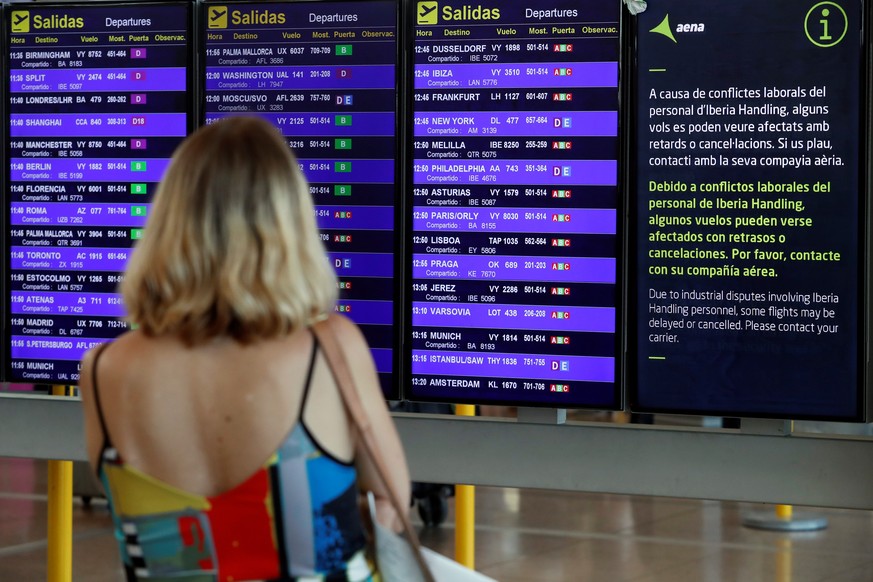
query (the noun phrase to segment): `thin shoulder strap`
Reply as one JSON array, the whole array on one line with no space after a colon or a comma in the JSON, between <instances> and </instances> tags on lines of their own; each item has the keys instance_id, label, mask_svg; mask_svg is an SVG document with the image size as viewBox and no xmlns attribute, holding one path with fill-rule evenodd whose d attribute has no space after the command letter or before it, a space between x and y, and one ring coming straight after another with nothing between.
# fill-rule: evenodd
<instances>
[{"instance_id":1,"label":"thin shoulder strap","mask_svg":"<svg viewBox=\"0 0 873 582\"><path fill-rule=\"evenodd\" d=\"M92 375L93 394L99 422L103 436L103 445L102 450L105 450L110 444L109 437L101 404L98 381L98 366L99 360L109 343L104 343L99 346L95 352L93 362L91 375Z\"/></svg>"},{"instance_id":2,"label":"thin shoulder strap","mask_svg":"<svg viewBox=\"0 0 873 582\"><path fill-rule=\"evenodd\" d=\"M372 462L380 479L388 492L389 498L402 524L406 538L412 548L416 561L426 582L434 582L434 578L421 552L421 545L408 517L407 507L401 502L388 479L388 471L386 462L376 444L370 420L366 414L344 353L337 337L328 320L316 324L313 329L321 344L323 352L343 400L344 405L357 431L365 452Z\"/></svg>"},{"instance_id":3,"label":"thin shoulder strap","mask_svg":"<svg viewBox=\"0 0 873 582\"><path fill-rule=\"evenodd\" d=\"M304 386L304 390L299 409L299 417L301 421L304 413L310 391L310 388L313 376L316 358L319 346L318 338L314 331L311 332L313 340L308 370Z\"/></svg>"}]
</instances>

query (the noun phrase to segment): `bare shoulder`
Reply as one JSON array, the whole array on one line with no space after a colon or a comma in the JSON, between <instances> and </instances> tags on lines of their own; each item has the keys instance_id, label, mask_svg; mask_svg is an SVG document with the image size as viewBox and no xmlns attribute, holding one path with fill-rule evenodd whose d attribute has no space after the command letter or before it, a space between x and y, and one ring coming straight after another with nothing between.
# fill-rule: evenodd
<instances>
[{"instance_id":1,"label":"bare shoulder","mask_svg":"<svg viewBox=\"0 0 873 582\"><path fill-rule=\"evenodd\" d=\"M95 379L99 373L101 383L105 381L106 364L109 359L113 358L117 342L123 341L124 335L111 344L101 344L92 348L85 353L81 362L79 385L80 394L83 402L83 408L85 420L85 432L87 453L93 467L97 467L98 460L104 439L102 424L100 420L102 416L98 402L99 394L95 394L97 388ZM100 369L96 371L95 366L98 362L97 356L101 353L99 363ZM110 351L114 352L107 357L106 353Z\"/></svg>"},{"instance_id":2,"label":"bare shoulder","mask_svg":"<svg viewBox=\"0 0 873 582\"><path fill-rule=\"evenodd\" d=\"M103 343L88 350L82 358L80 368L80 387L90 389L92 381L94 361L96 357L96 353L102 348Z\"/></svg>"},{"instance_id":3,"label":"bare shoulder","mask_svg":"<svg viewBox=\"0 0 873 582\"><path fill-rule=\"evenodd\" d=\"M88 350L84 355L81 362L80 377L80 387L84 393L90 391L92 387L95 372L94 367L98 354L109 349L110 343L101 343ZM101 354L101 362L105 362L107 358ZM115 341L119 341L117 338Z\"/></svg>"},{"instance_id":4,"label":"bare shoulder","mask_svg":"<svg viewBox=\"0 0 873 582\"><path fill-rule=\"evenodd\" d=\"M116 362L125 360L126 354L135 353L141 353L144 347L144 339L140 331L129 331L119 336L110 342L98 345L92 348L85 353L81 362L80 387L83 393L91 392L94 381L94 377L97 372L94 368L98 353L100 354L99 365L101 379L109 370L114 367Z\"/></svg>"}]
</instances>

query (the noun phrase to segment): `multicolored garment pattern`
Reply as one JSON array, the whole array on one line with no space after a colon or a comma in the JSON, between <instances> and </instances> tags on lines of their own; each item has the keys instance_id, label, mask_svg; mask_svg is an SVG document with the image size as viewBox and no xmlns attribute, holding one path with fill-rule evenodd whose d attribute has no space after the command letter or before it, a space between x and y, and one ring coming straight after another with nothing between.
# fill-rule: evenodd
<instances>
[{"instance_id":1,"label":"multicolored garment pattern","mask_svg":"<svg viewBox=\"0 0 873 582\"><path fill-rule=\"evenodd\" d=\"M109 500L128 581L185 582L297 581L314 582L380 581L368 556L359 510L355 466L335 458L317 444L302 419L311 377L311 366L301 406L301 418L269 461L242 484L212 497L191 494L149 476L124 463L107 438L98 472Z\"/></svg>"}]
</instances>

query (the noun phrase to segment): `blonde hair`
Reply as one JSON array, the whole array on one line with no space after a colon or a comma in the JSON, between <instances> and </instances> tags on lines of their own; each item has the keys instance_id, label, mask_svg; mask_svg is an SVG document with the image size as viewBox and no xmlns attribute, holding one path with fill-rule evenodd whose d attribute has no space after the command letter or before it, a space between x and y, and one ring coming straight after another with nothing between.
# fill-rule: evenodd
<instances>
[{"instance_id":1,"label":"blonde hair","mask_svg":"<svg viewBox=\"0 0 873 582\"><path fill-rule=\"evenodd\" d=\"M310 324L334 308L337 292L336 278L319 237L308 185L283 137L268 122L252 117L230 117L200 129L180 145L159 187L143 235L131 257L121 288L129 320L149 336L175 335L191 346L219 336L229 336L242 343L283 335Z\"/></svg>"}]
</instances>

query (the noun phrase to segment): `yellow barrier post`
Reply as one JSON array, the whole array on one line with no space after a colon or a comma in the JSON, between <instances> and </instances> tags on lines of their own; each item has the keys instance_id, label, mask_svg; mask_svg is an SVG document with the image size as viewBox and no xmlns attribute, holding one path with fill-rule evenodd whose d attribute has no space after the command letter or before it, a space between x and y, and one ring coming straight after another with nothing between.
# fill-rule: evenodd
<instances>
[{"instance_id":1,"label":"yellow barrier post","mask_svg":"<svg viewBox=\"0 0 873 582\"><path fill-rule=\"evenodd\" d=\"M792 542L789 536L776 541L778 549L776 553L776 572L775 582L792 582L793 578L793 565ZM779 507L786 507L791 508L791 506L776 506Z\"/></svg>"},{"instance_id":2,"label":"yellow barrier post","mask_svg":"<svg viewBox=\"0 0 873 582\"><path fill-rule=\"evenodd\" d=\"M48 465L48 524L47 582L72 582L72 513L73 467L71 461L49 460ZM52 386L52 395L60 396L69 395L65 386Z\"/></svg>"},{"instance_id":3,"label":"yellow barrier post","mask_svg":"<svg viewBox=\"0 0 873 582\"><path fill-rule=\"evenodd\" d=\"M774 512L760 511L752 512L743 516L742 524L747 527L772 531L789 532L804 532L824 529L829 525L826 517L815 514L803 512L794 512L792 506L787 504L777 504ZM764 419L741 419L741 431L756 434L766 434L779 435L790 438L794 431L794 421L788 421Z\"/></svg>"},{"instance_id":4,"label":"yellow barrier post","mask_svg":"<svg viewBox=\"0 0 873 582\"><path fill-rule=\"evenodd\" d=\"M780 504L775 506L776 518L786 520L791 520L793 515L793 505L786 505Z\"/></svg>"},{"instance_id":5,"label":"yellow barrier post","mask_svg":"<svg viewBox=\"0 0 873 582\"><path fill-rule=\"evenodd\" d=\"M475 487L471 485L455 485L455 560L468 568L475 569ZM456 405L456 416L475 416L475 405Z\"/></svg>"},{"instance_id":6,"label":"yellow barrier post","mask_svg":"<svg viewBox=\"0 0 873 582\"><path fill-rule=\"evenodd\" d=\"M775 507L775 512L755 512L745 515L742 522L744 526L760 529L785 532L801 532L825 529L829 525L826 516L810 513L800 512L794 513L792 505L778 504Z\"/></svg>"}]
</instances>

